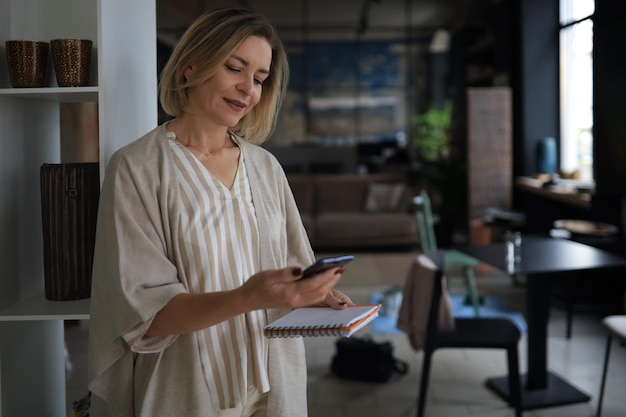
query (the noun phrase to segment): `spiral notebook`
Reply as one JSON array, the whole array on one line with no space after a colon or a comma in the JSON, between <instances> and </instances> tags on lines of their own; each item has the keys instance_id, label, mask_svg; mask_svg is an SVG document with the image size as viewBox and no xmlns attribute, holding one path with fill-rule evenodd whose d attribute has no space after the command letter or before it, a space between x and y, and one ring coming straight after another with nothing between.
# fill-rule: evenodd
<instances>
[{"instance_id":1,"label":"spiral notebook","mask_svg":"<svg viewBox=\"0 0 626 417\"><path fill-rule=\"evenodd\" d=\"M320 336L350 336L373 320L377 316L380 308L380 304L366 304L347 308L342 310L337 310L330 308L322 307L302 308L296 309L266 326L264 330L265 335L271 338L275 337Z\"/></svg>"}]
</instances>

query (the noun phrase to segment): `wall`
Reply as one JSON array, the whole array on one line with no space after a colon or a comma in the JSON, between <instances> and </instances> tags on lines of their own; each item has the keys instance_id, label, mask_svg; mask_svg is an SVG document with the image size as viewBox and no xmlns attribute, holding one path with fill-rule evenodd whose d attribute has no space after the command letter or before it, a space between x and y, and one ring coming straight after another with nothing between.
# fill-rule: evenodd
<instances>
[{"instance_id":1,"label":"wall","mask_svg":"<svg viewBox=\"0 0 626 417\"><path fill-rule=\"evenodd\" d=\"M519 74L514 86L515 91L514 102L516 140L513 147L514 159L513 176L530 175L535 174L535 152L538 139L549 136L559 138L559 65L558 32L559 12L558 1L532 0L522 0L520 4Z\"/></svg>"},{"instance_id":2,"label":"wall","mask_svg":"<svg viewBox=\"0 0 626 417\"><path fill-rule=\"evenodd\" d=\"M592 201L592 210L596 216L606 221L620 226L622 242L621 252L624 253L623 243L626 239L626 96L626 65L621 52L626 41L626 35L623 24L623 11L620 3L612 0L596 0L596 8L594 20L594 44L593 63L594 85L594 125L593 129L594 141L594 175L596 182L596 194Z\"/></svg>"},{"instance_id":3,"label":"wall","mask_svg":"<svg viewBox=\"0 0 626 417\"><path fill-rule=\"evenodd\" d=\"M594 94L594 125L593 129L594 139L594 174L597 185L596 189L599 194L626 197L626 62L623 57L623 49L626 42L626 33L624 29L624 14L621 8L621 4L612 0L596 0L596 10L594 18L594 52L593 56Z\"/></svg>"}]
</instances>

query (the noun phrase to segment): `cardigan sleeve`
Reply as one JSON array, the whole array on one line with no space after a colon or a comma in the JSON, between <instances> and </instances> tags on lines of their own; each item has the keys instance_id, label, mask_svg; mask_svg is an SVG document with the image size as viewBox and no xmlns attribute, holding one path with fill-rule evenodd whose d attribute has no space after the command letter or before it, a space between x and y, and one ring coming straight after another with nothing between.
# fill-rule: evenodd
<instances>
[{"instance_id":1,"label":"cardigan sleeve","mask_svg":"<svg viewBox=\"0 0 626 417\"><path fill-rule=\"evenodd\" d=\"M164 349L172 343L176 337L141 339L157 312L164 307L173 296L188 291L179 278L176 266L168 257L168 247L169 231L165 230L164 223L167 213L160 189L157 161L150 161L150 153L144 156L147 160L139 161L131 156L117 152L109 163L101 191L93 266L89 350L91 390L107 402L123 400L130 390L124 380L132 376L128 369L121 369L133 362L123 358L132 357L131 345L136 344L138 351L155 351Z\"/></svg>"}]
</instances>

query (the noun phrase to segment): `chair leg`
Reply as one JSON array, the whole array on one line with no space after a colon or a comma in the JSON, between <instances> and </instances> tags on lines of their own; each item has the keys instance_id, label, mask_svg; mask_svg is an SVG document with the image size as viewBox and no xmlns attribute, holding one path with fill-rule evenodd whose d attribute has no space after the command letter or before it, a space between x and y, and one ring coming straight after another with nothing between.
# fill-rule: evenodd
<instances>
[{"instance_id":1,"label":"chair leg","mask_svg":"<svg viewBox=\"0 0 626 417\"><path fill-rule=\"evenodd\" d=\"M521 387L519 367L519 359L517 346L507 348L508 374L510 405L514 408L516 417L522 417L522 406Z\"/></svg>"},{"instance_id":2,"label":"chair leg","mask_svg":"<svg viewBox=\"0 0 626 417\"><path fill-rule=\"evenodd\" d=\"M596 416L597 417L601 416L603 401L605 386L606 379L608 370L608 365L611 348L612 342L612 337L609 335L608 337L604 362L599 396L598 405Z\"/></svg>"},{"instance_id":3,"label":"chair leg","mask_svg":"<svg viewBox=\"0 0 626 417\"><path fill-rule=\"evenodd\" d=\"M566 339L571 339L573 321L574 309L573 302L572 302L568 300L566 306Z\"/></svg>"},{"instance_id":4,"label":"chair leg","mask_svg":"<svg viewBox=\"0 0 626 417\"><path fill-rule=\"evenodd\" d=\"M480 315L480 301L474 275L473 267L469 266L464 267L464 273L468 295L473 306L476 318Z\"/></svg>"},{"instance_id":5,"label":"chair leg","mask_svg":"<svg viewBox=\"0 0 626 417\"><path fill-rule=\"evenodd\" d=\"M571 339L572 329L573 318L573 314L570 312L567 313L566 332L566 339Z\"/></svg>"},{"instance_id":6,"label":"chair leg","mask_svg":"<svg viewBox=\"0 0 626 417\"><path fill-rule=\"evenodd\" d=\"M577 294L576 290L581 280L579 276L575 274L573 282L569 284L574 289L571 294L566 291L564 293L564 299L566 311L566 339L571 339L573 326L573 321L575 310L576 303L577 299Z\"/></svg>"},{"instance_id":7,"label":"chair leg","mask_svg":"<svg viewBox=\"0 0 626 417\"><path fill-rule=\"evenodd\" d=\"M424 348L424 354L423 365L421 374L421 378L418 401L417 412L417 417L423 417L424 413L429 379L429 375L433 351Z\"/></svg>"}]
</instances>

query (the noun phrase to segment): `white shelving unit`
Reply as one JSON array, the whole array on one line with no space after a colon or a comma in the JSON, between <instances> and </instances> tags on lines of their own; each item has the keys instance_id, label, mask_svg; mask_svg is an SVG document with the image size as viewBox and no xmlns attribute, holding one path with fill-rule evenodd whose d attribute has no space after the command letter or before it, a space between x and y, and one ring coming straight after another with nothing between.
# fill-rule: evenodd
<instances>
[{"instance_id":1,"label":"white shelving unit","mask_svg":"<svg viewBox=\"0 0 626 417\"><path fill-rule=\"evenodd\" d=\"M66 416L63 320L89 319L89 300L65 301L51 301L44 298L43 253L39 175L42 163L57 163L61 161L59 104L67 102L98 102L99 148L102 178L105 165L114 151L142 135L157 124L156 9L155 0L0 0L0 130L0 141L0 417L25 416ZM94 41L90 86L75 88L57 87L50 55L46 88L13 89L9 81L4 44L5 40L20 39L49 41L56 38L86 38Z\"/></svg>"},{"instance_id":2,"label":"white shelving unit","mask_svg":"<svg viewBox=\"0 0 626 417\"><path fill-rule=\"evenodd\" d=\"M93 102L98 101L98 87L82 87L78 88L70 87L56 87L34 88L0 88L0 97L4 97L23 98L31 100L51 101L57 103Z\"/></svg>"}]
</instances>

